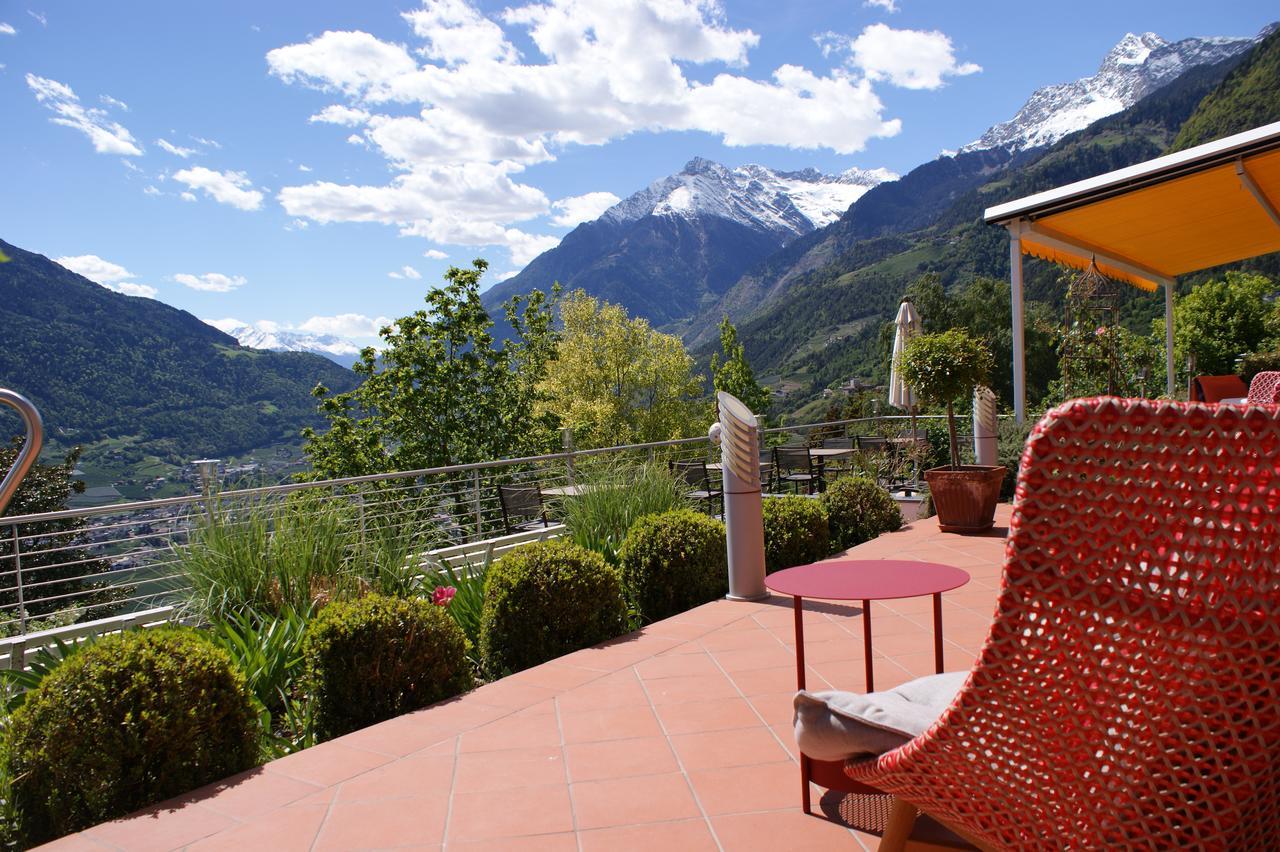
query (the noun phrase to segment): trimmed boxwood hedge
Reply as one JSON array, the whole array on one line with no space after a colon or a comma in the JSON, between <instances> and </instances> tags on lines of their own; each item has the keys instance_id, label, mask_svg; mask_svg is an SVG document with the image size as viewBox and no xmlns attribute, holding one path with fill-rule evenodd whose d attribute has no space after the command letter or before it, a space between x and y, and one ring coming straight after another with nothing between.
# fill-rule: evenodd
<instances>
[{"instance_id":1,"label":"trimmed boxwood hedge","mask_svg":"<svg viewBox=\"0 0 1280 852\"><path fill-rule=\"evenodd\" d=\"M765 498L763 504L766 574L786 568L818 561L829 555L829 530L826 510L818 500L799 495Z\"/></svg>"},{"instance_id":2,"label":"trimmed boxwood hedge","mask_svg":"<svg viewBox=\"0 0 1280 852\"><path fill-rule=\"evenodd\" d=\"M533 666L568 653L619 636L626 630L626 610L619 573L598 554L563 539L527 544L503 556L488 571L480 632L481 655L487 674L496 677Z\"/></svg>"},{"instance_id":3,"label":"trimmed boxwood hedge","mask_svg":"<svg viewBox=\"0 0 1280 852\"><path fill-rule=\"evenodd\" d=\"M647 622L659 620L725 595L728 590L726 531L722 522L689 508L641 517L630 529L620 554L623 586L629 604Z\"/></svg>"},{"instance_id":4,"label":"trimmed boxwood hedge","mask_svg":"<svg viewBox=\"0 0 1280 852\"><path fill-rule=\"evenodd\" d=\"M20 816L22 841L34 845L126 814L253 767L257 763L260 729L249 689L228 655L193 630L164 628L107 636L68 658L31 691L9 722L6 756L15 810Z\"/></svg>"},{"instance_id":5,"label":"trimmed boxwood hedge","mask_svg":"<svg viewBox=\"0 0 1280 852\"><path fill-rule=\"evenodd\" d=\"M820 501L827 512L832 552L840 551L872 539L883 533L899 530L903 523L901 512L896 502L888 492L869 477L845 476L835 479L821 496Z\"/></svg>"},{"instance_id":6,"label":"trimmed boxwood hedge","mask_svg":"<svg viewBox=\"0 0 1280 852\"><path fill-rule=\"evenodd\" d=\"M443 608L423 599L406 599L369 595L356 601L331 603L310 624L303 645L304 670L303 684L315 703L316 732L321 739L333 738L465 692L475 684L465 634Z\"/></svg>"}]
</instances>

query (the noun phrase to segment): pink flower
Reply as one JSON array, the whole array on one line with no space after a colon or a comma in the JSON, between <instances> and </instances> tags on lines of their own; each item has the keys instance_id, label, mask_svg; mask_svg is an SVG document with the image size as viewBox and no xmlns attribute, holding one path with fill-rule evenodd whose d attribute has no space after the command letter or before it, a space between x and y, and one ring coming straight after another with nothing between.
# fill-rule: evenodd
<instances>
[{"instance_id":1,"label":"pink flower","mask_svg":"<svg viewBox=\"0 0 1280 852\"><path fill-rule=\"evenodd\" d=\"M1099 326L1095 331L1095 336L1101 336L1107 333L1107 326Z\"/></svg>"},{"instance_id":2,"label":"pink flower","mask_svg":"<svg viewBox=\"0 0 1280 852\"><path fill-rule=\"evenodd\" d=\"M432 603L438 606L448 606L455 596L457 592L456 587L450 586L442 586L434 589L432 596Z\"/></svg>"}]
</instances>

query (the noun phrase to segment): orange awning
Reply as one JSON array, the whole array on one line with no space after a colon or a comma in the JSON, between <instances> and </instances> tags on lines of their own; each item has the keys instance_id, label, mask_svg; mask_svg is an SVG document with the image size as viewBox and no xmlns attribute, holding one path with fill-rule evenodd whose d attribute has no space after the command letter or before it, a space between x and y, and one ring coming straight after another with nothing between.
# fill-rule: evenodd
<instances>
[{"instance_id":1,"label":"orange awning","mask_svg":"<svg viewBox=\"0 0 1280 852\"><path fill-rule=\"evenodd\" d=\"M1179 275L1280 250L1280 122L1221 140L987 210L986 220L1020 227L1023 253L1082 269L1094 258L1103 274L1149 291Z\"/></svg>"}]
</instances>

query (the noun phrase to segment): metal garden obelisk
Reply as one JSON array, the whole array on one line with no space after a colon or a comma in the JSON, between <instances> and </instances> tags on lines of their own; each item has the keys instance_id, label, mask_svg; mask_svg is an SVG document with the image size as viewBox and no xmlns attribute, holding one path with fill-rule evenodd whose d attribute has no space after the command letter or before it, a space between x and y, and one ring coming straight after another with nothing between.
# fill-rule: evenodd
<instances>
[{"instance_id":1,"label":"metal garden obelisk","mask_svg":"<svg viewBox=\"0 0 1280 852\"><path fill-rule=\"evenodd\" d=\"M728 598L732 600L758 600L769 596L764 584L765 573L761 486L759 463L760 434L756 417L744 404L731 394L718 392L725 523L726 527L729 585Z\"/></svg>"}]
</instances>

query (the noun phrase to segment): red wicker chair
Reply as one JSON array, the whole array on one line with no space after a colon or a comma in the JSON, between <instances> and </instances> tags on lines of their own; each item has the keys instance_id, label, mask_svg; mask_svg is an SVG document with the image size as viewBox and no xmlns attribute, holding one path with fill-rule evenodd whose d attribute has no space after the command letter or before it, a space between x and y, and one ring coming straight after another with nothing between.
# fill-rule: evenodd
<instances>
[{"instance_id":1,"label":"red wicker chair","mask_svg":"<svg viewBox=\"0 0 1280 852\"><path fill-rule=\"evenodd\" d=\"M1248 392L1248 399L1250 403L1263 404L1280 404L1280 372L1274 371L1264 371L1256 374L1250 382Z\"/></svg>"},{"instance_id":2,"label":"red wicker chair","mask_svg":"<svg viewBox=\"0 0 1280 852\"><path fill-rule=\"evenodd\" d=\"M897 796L883 845L892 847L909 835L917 808L985 848L1199 849L1280 849L1280 408L1105 399L1073 401L1050 412L1030 435L1019 476L1001 591L990 635L964 688L930 731L879 758L845 764L849 778Z\"/></svg>"}]
</instances>

